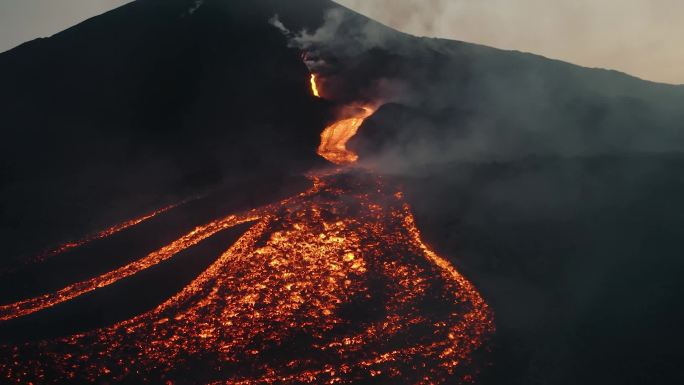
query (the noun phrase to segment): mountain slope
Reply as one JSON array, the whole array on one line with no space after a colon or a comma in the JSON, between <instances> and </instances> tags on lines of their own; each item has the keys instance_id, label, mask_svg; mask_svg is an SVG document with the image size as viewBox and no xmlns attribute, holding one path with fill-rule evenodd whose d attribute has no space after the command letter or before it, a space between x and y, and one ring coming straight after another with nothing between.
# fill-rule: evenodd
<instances>
[{"instance_id":1,"label":"mountain slope","mask_svg":"<svg viewBox=\"0 0 684 385\"><path fill-rule=\"evenodd\" d=\"M314 152L321 128L331 119L330 103L311 97L307 82L308 73L297 47L267 21L277 14L288 29L332 32L307 47L324 61L324 88L339 101L374 99L389 103L372 117L350 145L386 169L443 161L512 158L536 153L572 155L624 151L671 151L681 149L683 87L654 84L609 71L587 69L527 54L493 49L466 43L413 37L395 31L325 0L228 2L223 0L140 0L87 21L50 38L32 41L0 55L0 101L4 139L0 145L3 186L2 228L13 256L27 243L39 245L83 233L85 227L115 222L156 202L206 186L260 172L280 174L308 168L319 161Z\"/></svg>"},{"instance_id":2,"label":"mountain slope","mask_svg":"<svg viewBox=\"0 0 684 385\"><path fill-rule=\"evenodd\" d=\"M0 55L0 124L3 128L0 229L5 250L4 261L71 239L223 184L219 201L252 207L248 191L278 190L283 177L325 164L315 153L321 131L336 115L340 104L371 102L383 104L349 143L367 164L394 176L402 184L426 239L474 282L493 309L497 326L491 365L482 375L484 384L681 383L677 354L682 316L677 305L682 293L680 247L684 226L681 177L684 87L647 82L613 71L584 68L530 54L500 50L462 42L413 37L388 28L325 0L139 0L49 38L31 42ZM309 87L310 70L320 75L323 99L312 97ZM275 14L287 33L268 22ZM218 209L204 207L208 218ZM153 222L148 232L160 235Z\"/></svg>"},{"instance_id":3,"label":"mountain slope","mask_svg":"<svg viewBox=\"0 0 684 385\"><path fill-rule=\"evenodd\" d=\"M297 49L288 48L285 37L267 22L285 3L272 1L246 2L208 1L190 13L196 3L191 0L140 0L89 20L52 37L30 42L0 55L0 99L3 139L0 143L2 179L2 232L9 256L40 247L108 225L171 200L179 199L202 188L260 173L274 174L295 173L319 161L315 153L320 129L327 120L326 103L309 95L308 74ZM311 9L312 15L298 15L298 23L308 23L324 10L319 6ZM308 1L300 1L296 9L303 9Z\"/></svg>"},{"instance_id":4,"label":"mountain slope","mask_svg":"<svg viewBox=\"0 0 684 385\"><path fill-rule=\"evenodd\" d=\"M552 155L573 156L648 152L659 153L684 150L684 87L648 82L614 71L585 68L531 54L495 49L468 43L408 36L346 12L329 18L317 33L304 42L307 48L315 50L323 62L332 64L320 66L325 78L324 87L351 100L360 98L378 101L384 104L350 143L357 151L389 170L444 161L508 159L534 155Z\"/></svg>"}]
</instances>

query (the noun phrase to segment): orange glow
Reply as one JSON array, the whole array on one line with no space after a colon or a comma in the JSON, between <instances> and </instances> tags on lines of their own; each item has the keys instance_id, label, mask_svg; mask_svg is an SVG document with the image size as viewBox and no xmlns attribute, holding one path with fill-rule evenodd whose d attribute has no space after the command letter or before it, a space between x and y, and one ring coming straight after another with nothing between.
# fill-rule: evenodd
<instances>
[{"instance_id":1,"label":"orange glow","mask_svg":"<svg viewBox=\"0 0 684 385\"><path fill-rule=\"evenodd\" d=\"M222 230L247 222L257 220L258 216L230 216L197 228L181 238L141 259L123 266L117 269L86 281L75 283L55 292L10 304L0 306L0 321L8 320L27 315L72 299L84 294L112 284L124 278L128 277L168 259L179 252L192 246Z\"/></svg>"},{"instance_id":2,"label":"orange glow","mask_svg":"<svg viewBox=\"0 0 684 385\"><path fill-rule=\"evenodd\" d=\"M75 382L155 382L189 373L208 373L205 382L215 384L346 384L373 381L396 384L434 384L457 383L477 372L471 361L472 352L480 348L493 329L491 312L475 288L444 259L436 255L422 242L408 205L379 177L371 175L352 176L343 174L314 179L314 186L310 190L274 205L261 208L244 217L233 216L201 226L161 254L173 253L219 228L258 217L256 223L212 265L183 290L153 310L112 326L54 340L0 347L0 375L12 383ZM160 260L161 256L144 258L132 269L138 271Z\"/></svg>"},{"instance_id":3,"label":"orange glow","mask_svg":"<svg viewBox=\"0 0 684 385\"><path fill-rule=\"evenodd\" d=\"M317 153L324 158L333 163L340 165L350 164L358 161L358 155L346 148L347 143L356 133L365 120L375 112L375 108L368 105L358 108L352 117L340 120L325 128L321 135L321 141Z\"/></svg>"},{"instance_id":4,"label":"orange glow","mask_svg":"<svg viewBox=\"0 0 684 385\"><path fill-rule=\"evenodd\" d=\"M3 274L9 272L20 266L42 262L55 256L80 247L97 240L103 239L127 229L142 223L168 211L198 198L191 198L176 204L169 205L149 213L138 218L132 219L110 227L104 230L86 236L78 240L70 241L45 251L40 254L19 263L19 265L2 271Z\"/></svg>"},{"instance_id":5,"label":"orange glow","mask_svg":"<svg viewBox=\"0 0 684 385\"><path fill-rule=\"evenodd\" d=\"M345 110L344 117L325 128L321 134L321 141L317 150L317 154L334 164L341 165L345 165L355 163L358 159L358 155L346 148L347 143L356 133L365 120L375 112L378 106L367 104L360 106L348 106ZM311 87L313 95L320 97L319 90L317 84L317 75L311 73Z\"/></svg>"},{"instance_id":6,"label":"orange glow","mask_svg":"<svg viewBox=\"0 0 684 385\"><path fill-rule=\"evenodd\" d=\"M312 92L314 96L319 97L320 97L320 93L317 84L317 77L315 74L311 74L310 80Z\"/></svg>"},{"instance_id":7,"label":"orange glow","mask_svg":"<svg viewBox=\"0 0 684 385\"><path fill-rule=\"evenodd\" d=\"M447 261L424 244L404 195L380 176L358 170L348 173L342 167L328 175L309 175L313 187L288 199L201 225L179 239L138 260L107 273L40 296L0 307L0 321L25 316L112 284L158 264L224 230L242 223L253 223L245 233L185 288L158 306L131 319L103 328L51 340L0 346L0 379L8 383L172 383L177 378L199 383L235 385L384 383L421 385L471 382L478 369L472 357L494 331L493 314L474 286ZM323 130L318 154L339 165L354 163L359 156L346 149L346 144L376 107L364 106ZM312 75L312 90L317 97L316 76Z\"/></svg>"}]
</instances>

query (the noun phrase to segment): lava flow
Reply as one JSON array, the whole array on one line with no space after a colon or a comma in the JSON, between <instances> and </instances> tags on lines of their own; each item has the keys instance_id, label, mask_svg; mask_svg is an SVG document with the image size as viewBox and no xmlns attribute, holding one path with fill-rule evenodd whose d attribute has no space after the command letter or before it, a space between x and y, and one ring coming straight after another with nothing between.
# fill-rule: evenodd
<instances>
[{"instance_id":1,"label":"lava flow","mask_svg":"<svg viewBox=\"0 0 684 385\"><path fill-rule=\"evenodd\" d=\"M251 228L227 249L214 263L183 290L154 309L132 319L104 328L58 339L0 347L0 376L10 383L146 383L273 384L436 384L470 382L477 370L472 357L494 330L492 314L479 293L450 263L429 249L422 241L411 212L401 192L383 178L369 172L341 170L332 175L312 176L312 188L283 201L204 225L162 249L124 267L64 291L51 294L22 308L37 310L121 279L154 265L224 229L240 223L253 222ZM335 148L344 148L346 140L338 140ZM15 314L17 318L28 311L19 309ZM13 309L3 307L6 316Z\"/></svg>"},{"instance_id":2,"label":"lava flow","mask_svg":"<svg viewBox=\"0 0 684 385\"><path fill-rule=\"evenodd\" d=\"M232 215L196 228L186 235L137 261L132 262L114 270L85 281L72 284L58 291L6 305L0 306L0 321L9 320L30 314L72 299L100 288L110 285L166 260L186 249L212 236L220 231L248 222L256 220L257 216L248 214L239 216Z\"/></svg>"},{"instance_id":3,"label":"lava flow","mask_svg":"<svg viewBox=\"0 0 684 385\"><path fill-rule=\"evenodd\" d=\"M342 165L355 163L358 159L358 155L346 148L347 142L355 135L365 119L372 115L376 109L369 106L363 106L361 107L352 107L353 111L351 117L345 118L334 123L326 128L321 135L321 143L318 149L318 154L334 164Z\"/></svg>"},{"instance_id":4,"label":"lava flow","mask_svg":"<svg viewBox=\"0 0 684 385\"><path fill-rule=\"evenodd\" d=\"M373 114L377 108L374 105L368 104L357 106L350 106L344 109L343 117L324 129L321 135L321 142L317 151L318 154L332 163L340 165L352 164L358 160L358 155L346 148L347 143L358 131L364 120ZM320 93L316 75L312 74L310 79L312 92L316 97L320 97Z\"/></svg>"}]
</instances>

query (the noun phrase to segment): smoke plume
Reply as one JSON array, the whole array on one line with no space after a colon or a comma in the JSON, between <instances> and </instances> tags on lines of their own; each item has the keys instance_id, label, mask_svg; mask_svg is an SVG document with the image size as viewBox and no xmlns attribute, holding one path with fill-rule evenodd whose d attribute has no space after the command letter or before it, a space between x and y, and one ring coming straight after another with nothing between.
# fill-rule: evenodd
<instances>
[{"instance_id":1,"label":"smoke plume","mask_svg":"<svg viewBox=\"0 0 684 385\"><path fill-rule=\"evenodd\" d=\"M609 71L587 69L529 54L501 50L459 42L410 36L341 8L328 11L322 24L317 30L292 33L275 18L272 23L289 35L290 44L306 53L306 63L311 71L320 73L325 96L344 102L357 101L373 101L385 104L370 118L350 144L361 154L363 160L387 171L401 172L412 168L461 161L503 161L535 156L557 156L568 157L631 153L680 151L684 146L684 138L680 133L683 115L679 107L684 101L684 88L650 83Z\"/></svg>"}]
</instances>

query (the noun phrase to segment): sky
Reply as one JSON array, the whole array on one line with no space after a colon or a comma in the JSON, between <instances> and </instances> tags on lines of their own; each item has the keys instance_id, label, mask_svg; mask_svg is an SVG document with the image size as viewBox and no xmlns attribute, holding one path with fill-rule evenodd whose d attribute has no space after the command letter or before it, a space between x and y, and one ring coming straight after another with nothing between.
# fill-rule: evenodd
<instances>
[{"instance_id":1,"label":"sky","mask_svg":"<svg viewBox=\"0 0 684 385\"><path fill-rule=\"evenodd\" d=\"M0 53L10 49L24 42L40 37L50 36L91 17L129 2L131 0L0 0Z\"/></svg>"},{"instance_id":2,"label":"sky","mask_svg":"<svg viewBox=\"0 0 684 385\"><path fill-rule=\"evenodd\" d=\"M402 31L417 35L441 37L473 42L500 48L526 51L585 66L615 69L649 80L684 85L684 51L681 40L684 35L684 1L680 0L407 0L337 0L342 4ZM49 36L81 21L126 3L130 0L0 0L0 52L37 37Z\"/></svg>"},{"instance_id":3,"label":"sky","mask_svg":"<svg viewBox=\"0 0 684 385\"><path fill-rule=\"evenodd\" d=\"M684 83L684 51L682 47L684 35L684 1L680 0L339 0L340 3L405 32L423 36L437 36L478 43L495 47L530 52L586 66L616 69L649 80L680 84Z\"/></svg>"}]
</instances>

